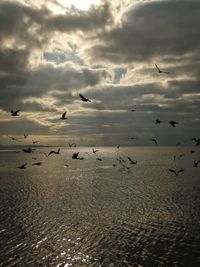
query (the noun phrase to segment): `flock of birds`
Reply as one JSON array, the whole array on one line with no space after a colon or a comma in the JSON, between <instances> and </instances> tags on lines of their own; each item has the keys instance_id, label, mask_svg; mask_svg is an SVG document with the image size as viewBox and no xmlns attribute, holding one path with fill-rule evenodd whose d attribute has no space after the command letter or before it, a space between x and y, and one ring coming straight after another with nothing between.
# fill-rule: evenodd
<instances>
[{"instance_id":1,"label":"flock of birds","mask_svg":"<svg viewBox=\"0 0 200 267\"><path fill-rule=\"evenodd\" d=\"M135 165L137 164L137 161L134 161L132 158L128 157L125 159L121 157L117 157L116 162L117 160L117 163L113 163L113 167L117 167L119 164L124 170L125 168L128 172ZM60 153L60 148L57 150L51 150L48 154L44 152L40 152L40 153L46 155L44 156L48 157L54 154L55 155L59 155ZM169 168L168 171L172 173L176 176L177 176L186 170L183 168L177 170ZM76 152L72 154L72 159L77 160L84 160L84 156L80 156L80 152ZM156 63L155 66L159 74L167 74L171 73L169 71L165 71L160 69ZM200 139L194 137L190 141L194 142L194 146L200 146ZM20 115L20 109L14 111L12 108L11 112L11 116L16 117ZM93 102L88 98L87 98L81 94L79 94L80 100L84 102ZM23 149L24 154L25 153L30 153L34 152L35 148L34 150L30 145L28 148ZM179 122L171 120L167 122L174 128L179 124ZM194 160L193 163L193 167L197 168L200 163L200 160ZM65 112L61 115L60 120L67 120L67 112ZM9 135L7 135L12 141L16 141L21 142L21 139L19 139ZM26 163L25 163L21 165L16 168L22 169L26 169L28 164ZM78 146L74 143L69 143L69 147L71 148L75 148ZM40 162L35 162L31 165L36 166L41 166L42 162L38 161ZM163 122L159 119L155 119L155 124L160 124ZM152 137L151 141L155 143L156 146L158 142L159 141ZM97 154L99 150L95 150L93 147L92 152L92 154ZM38 141L31 139L33 145L38 143L40 141ZM28 134L24 134L23 139L27 139L29 135ZM98 161L102 161L102 158L98 157L96 157L97 162ZM137 139L139 138L133 137L128 138L131 140ZM192 154L196 152L193 150L190 150L191 155ZM135 109L131 109L132 112L136 111ZM33 159L37 160L37 158L33 156ZM120 147L118 144L117 148L119 149ZM65 167L66 167L70 166L66 164ZM174 161L176 158L176 156L174 156ZM86 154L90 155L90 154L86 152ZM177 146L180 145L178 142ZM183 156L183 154L179 156Z\"/></svg>"}]
</instances>

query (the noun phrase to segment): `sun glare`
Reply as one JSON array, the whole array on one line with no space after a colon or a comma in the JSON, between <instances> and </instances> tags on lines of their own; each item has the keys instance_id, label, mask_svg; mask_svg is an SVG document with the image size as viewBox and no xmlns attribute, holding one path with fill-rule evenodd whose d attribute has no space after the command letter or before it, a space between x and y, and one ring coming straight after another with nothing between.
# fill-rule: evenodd
<instances>
[{"instance_id":1,"label":"sun glare","mask_svg":"<svg viewBox=\"0 0 200 267\"><path fill-rule=\"evenodd\" d=\"M77 8L79 9L86 10L90 7L90 5L94 4L98 4L99 2L99 0L81 0L83 1L77 0L58 0L59 3L65 7L71 7L69 6L73 5Z\"/></svg>"}]
</instances>

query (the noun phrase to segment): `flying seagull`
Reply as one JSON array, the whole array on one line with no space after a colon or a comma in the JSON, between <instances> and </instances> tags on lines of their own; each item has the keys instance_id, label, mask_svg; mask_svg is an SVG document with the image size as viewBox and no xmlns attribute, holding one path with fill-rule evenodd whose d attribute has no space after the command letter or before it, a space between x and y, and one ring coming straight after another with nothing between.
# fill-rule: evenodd
<instances>
[{"instance_id":1,"label":"flying seagull","mask_svg":"<svg viewBox=\"0 0 200 267\"><path fill-rule=\"evenodd\" d=\"M19 110L17 110L15 111L11 110L11 116L19 116L19 114L17 114L21 111Z\"/></svg>"},{"instance_id":2,"label":"flying seagull","mask_svg":"<svg viewBox=\"0 0 200 267\"><path fill-rule=\"evenodd\" d=\"M31 165L41 166L42 164L42 162L36 162Z\"/></svg>"},{"instance_id":3,"label":"flying seagull","mask_svg":"<svg viewBox=\"0 0 200 267\"><path fill-rule=\"evenodd\" d=\"M7 135L12 141L17 141L22 142L18 139L17 139L14 137Z\"/></svg>"},{"instance_id":4,"label":"flying seagull","mask_svg":"<svg viewBox=\"0 0 200 267\"><path fill-rule=\"evenodd\" d=\"M28 136L28 134L24 134L24 135L25 140Z\"/></svg>"},{"instance_id":5,"label":"flying seagull","mask_svg":"<svg viewBox=\"0 0 200 267\"><path fill-rule=\"evenodd\" d=\"M24 164L23 164L17 167L17 168L22 169L26 169L27 163L26 163Z\"/></svg>"},{"instance_id":6,"label":"flying seagull","mask_svg":"<svg viewBox=\"0 0 200 267\"><path fill-rule=\"evenodd\" d=\"M66 117L66 113L68 112L64 112L60 118L61 120L65 120L69 118Z\"/></svg>"},{"instance_id":7,"label":"flying seagull","mask_svg":"<svg viewBox=\"0 0 200 267\"><path fill-rule=\"evenodd\" d=\"M156 124L160 124L162 122L158 119L156 119L155 122Z\"/></svg>"},{"instance_id":8,"label":"flying seagull","mask_svg":"<svg viewBox=\"0 0 200 267\"><path fill-rule=\"evenodd\" d=\"M79 95L81 99L81 101L86 102L91 102L91 100L85 97L81 94L79 94Z\"/></svg>"},{"instance_id":9,"label":"flying seagull","mask_svg":"<svg viewBox=\"0 0 200 267\"><path fill-rule=\"evenodd\" d=\"M169 124L173 127L177 126L175 125L179 123L175 121L169 121Z\"/></svg>"},{"instance_id":10,"label":"flying seagull","mask_svg":"<svg viewBox=\"0 0 200 267\"><path fill-rule=\"evenodd\" d=\"M193 167L196 167L197 169L199 162L200 164L200 160L196 161L193 161Z\"/></svg>"},{"instance_id":11,"label":"flying seagull","mask_svg":"<svg viewBox=\"0 0 200 267\"><path fill-rule=\"evenodd\" d=\"M56 155L60 154L60 147L57 151L51 150L48 155L49 156L52 154L58 154Z\"/></svg>"},{"instance_id":12,"label":"flying seagull","mask_svg":"<svg viewBox=\"0 0 200 267\"><path fill-rule=\"evenodd\" d=\"M169 171L173 173L177 176L185 170L183 169L179 169L181 170L176 171L172 169L168 169Z\"/></svg>"},{"instance_id":13,"label":"flying seagull","mask_svg":"<svg viewBox=\"0 0 200 267\"><path fill-rule=\"evenodd\" d=\"M157 69L160 74L162 73L169 74L171 72L168 71L164 71L160 69L157 65L156 63L155 65Z\"/></svg>"},{"instance_id":14,"label":"flying seagull","mask_svg":"<svg viewBox=\"0 0 200 267\"><path fill-rule=\"evenodd\" d=\"M32 143L35 144L40 142L38 141L34 141L32 138Z\"/></svg>"},{"instance_id":15,"label":"flying seagull","mask_svg":"<svg viewBox=\"0 0 200 267\"><path fill-rule=\"evenodd\" d=\"M32 153L33 151L30 146L26 149L24 149L22 150L26 153Z\"/></svg>"},{"instance_id":16,"label":"flying seagull","mask_svg":"<svg viewBox=\"0 0 200 267\"><path fill-rule=\"evenodd\" d=\"M137 164L137 161L133 161L129 156L128 159L129 160L131 164Z\"/></svg>"},{"instance_id":17,"label":"flying seagull","mask_svg":"<svg viewBox=\"0 0 200 267\"><path fill-rule=\"evenodd\" d=\"M100 150L94 150L94 147L93 149L93 153L95 154Z\"/></svg>"},{"instance_id":18,"label":"flying seagull","mask_svg":"<svg viewBox=\"0 0 200 267\"><path fill-rule=\"evenodd\" d=\"M157 146L157 140L154 138L152 138L151 141L153 141Z\"/></svg>"},{"instance_id":19,"label":"flying seagull","mask_svg":"<svg viewBox=\"0 0 200 267\"><path fill-rule=\"evenodd\" d=\"M75 152L77 153L73 153L72 158L73 159L80 159L78 158L79 152Z\"/></svg>"}]
</instances>

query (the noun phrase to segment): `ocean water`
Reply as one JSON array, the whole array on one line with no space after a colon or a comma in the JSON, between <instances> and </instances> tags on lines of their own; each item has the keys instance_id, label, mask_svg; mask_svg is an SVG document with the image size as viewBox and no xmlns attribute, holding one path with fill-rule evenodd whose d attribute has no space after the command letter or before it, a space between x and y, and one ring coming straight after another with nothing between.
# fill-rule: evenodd
<instances>
[{"instance_id":1,"label":"ocean water","mask_svg":"<svg viewBox=\"0 0 200 267\"><path fill-rule=\"evenodd\" d=\"M196 148L195 153L191 154L190 147L148 147L123 147L118 149L114 147L99 147L96 154L92 153L92 148L61 148L61 154L47 157L43 153L48 153L51 148L37 148L34 153L26 154L18 149L0 151L0 266L55 266L76 267L80 266L111 267L132 267L183 266L187 267L200 266L200 163L198 168L193 168L193 160L200 160L200 149ZM79 151L84 160L75 160L71 158L73 153ZM177 176L167 170L170 168L177 170L186 169ZM127 157L137 161L137 165L131 165ZM26 169L18 169L17 167L24 163L28 164ZM42 166L33 166L32 163L42 161ZM126 161L121 164L116 159L120 157ZM98 156L102 161L95 160Z\"/></svg>"}]
</instances>

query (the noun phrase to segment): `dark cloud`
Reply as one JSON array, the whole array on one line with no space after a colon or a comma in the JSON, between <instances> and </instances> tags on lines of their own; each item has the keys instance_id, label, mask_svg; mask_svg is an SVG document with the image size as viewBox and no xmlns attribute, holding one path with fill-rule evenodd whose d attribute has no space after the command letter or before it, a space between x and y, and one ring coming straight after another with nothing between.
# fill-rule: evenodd
<instances>
[{"instance_id":1,"label":"dark cloud","mask_svg":"<svg viewBox=\"0 0 200 267\"><path fill-rule=\"evenodd\" d=\"M90 52L97 58L118 63L137 61L147 61L157 57L162 57L172 55L181 56L193 52L198 51L200 46L200 40L198 32L198 25L200 25L200 3L197 1L152 1L152 2L140 4L130 9L123 15L121 25L106 32L100 36L101 42L100 44L94 45Z\"/></svg>"}]
</instances>

